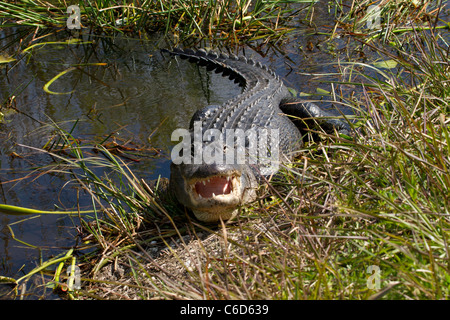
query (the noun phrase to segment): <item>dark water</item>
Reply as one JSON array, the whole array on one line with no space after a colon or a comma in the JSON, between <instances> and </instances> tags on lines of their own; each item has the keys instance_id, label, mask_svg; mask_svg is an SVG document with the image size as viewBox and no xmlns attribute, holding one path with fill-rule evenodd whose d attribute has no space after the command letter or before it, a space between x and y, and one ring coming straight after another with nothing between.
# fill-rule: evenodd
<instances>
[{"instance_id":1,"label":"dark water","mask_svg":"<svg viewBox=\"0 0 450 320\"><path fill-rule=\"evenodd\" d=\"M191 116L200 106L221 103L240 92L240 88L230 81L219 76L213 76L191 64L177 64L175 60L162 56L157 48L159 39L144 41L116 38L83 36L82 39L93 43L74 45L47 45L34 51L28 60L24 59L10 70L0 70L3 74L0 83L0 100L4 101L17 88L25 88L15 98L14 107L21 112L2 111L6 116L0 127L0 203L44 210L54 210L56 206L69 209L76 208L78 200L82 207L89 204L89 196L78 197L76 184L68 183L66 175L49 174L40 176L32 169L50 164L51 158L26 146L41 148L54 136L54 128L48 124L53 121L68 131L74 127L75 121L79 119L72 134L85 142L94 141L100 142L112 134L109 140L142 150L150 150L157 145L160 152L143 152L149 157L139 157L140 161L131 167L140 178L150 180L161 176L168 177L169 151L172 144L170 139L173 129L187 127ZM75 225L79 225L78 219L62 216L19 217L0 213L0 275L16 278L34 268L41 257L44 261L76 243ZM83 65L61 77L48 88L55 92L73 92L69 94L48 94L43 89L44 85L57 74L72 66ZM39 248L34 248L12 239L11 228L16 238ZM60 36L51 41L64 41L68 39ZM105 65L86 65L100 63Z\"/></svg>"},{"instance_id":2,"label":"dark water","mask_svg":"<svg viewBox=\"0 0 450 320\"><path fill-rule=\"evenodd\" d=\"M191 64L161 55L159 48L168 46L160 35L146 40L84 35L78 39L91 43L67 45L56 44L37 47L17 63L11 63L0 68L0 100L2 104L10 95L15 95L14 105L20 112L5 112L5 120L0 125L0 203L46 210L76 208L77 202L83 207L88 207L89 199L86 195L78 197L78 187L67 180L67 175L48 174L40 176L32 169L51 163L50 157L23 146L42 148L54 135L54 129L48 125L52 120L68 131L78 119L73 135L85 141L101 141L112 134L118 143L130 141L130 145L146 150L157 147L161 153L141 159L131 167L139 177L149 180L169 175L169 152L174 143L170 141L171 132L177 128L186 128L194 111L208 104L219 104L242 91L237 85L227 79ZM351 48L357 45L338 39L327 43L328 36L317 35L318 31L331 31L333 18L327 11L326 6L316 6L314 28L294 20L297 30L274 46L241 47L233 53L242 53L266 64L280 75L289 86L302 93L316 94L318 86L330 92L330 84L319 84L311 74L333 74L338 60L347 60L360 54ZM17 278L39 265L39 259L46 260L53 255L59 254L77 243L77 231L78 219L65 216L14 216L0 213L0 275ZM16 29L0 30L0 49L11 54L12 47L6 45L15 38ZM51 91L71 94L48 94L42 89L48 81L72 65L78 68L62 76L49 87ZM56 36L41 41L67 41L72 35L61 32ZM52 297L49 290L45 291L41 288L27 298ZM16 238L31 245L26 245L12 238L11 228ZM339 80L334 75L319 80ZM361 61L368 57L360 56Z\"/></svg>"}]
</instances>

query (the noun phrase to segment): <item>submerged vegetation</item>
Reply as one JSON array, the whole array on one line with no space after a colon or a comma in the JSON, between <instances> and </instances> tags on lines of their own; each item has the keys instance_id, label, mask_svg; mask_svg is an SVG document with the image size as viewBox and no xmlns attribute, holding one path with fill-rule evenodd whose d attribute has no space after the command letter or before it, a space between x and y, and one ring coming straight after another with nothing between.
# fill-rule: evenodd
<instances>
[{"instance_id":1,"label":"submerged vegetation","mask_svg":"<svg viewBox=\"0 0 450 320\"><path fill-rule=\"evenodd\" d=\"M70 298L128 299L133 298L158 299L450 299L450 129L450 77L448 23L439 18L445 9L445 1L378 1L379 26L375 28L369 15L372 1L351 1L332 1L337 23L328 35L330 44L336 39L356 40L361 57L367 49L376 52L383 63L348 61L337 63L340 79L331 83L330 98L334 103L354 109L354 138L329 136L312 127L312 133L319 137L308 143L297 160L282 169L283 178L261 187L265 195L250 207L241 209L241 214L235 221L217 226L199 224L185 211L164 196L164 180L159 181L153 186L134 175L125 162L101 145L81 145L71 131L54 124L58 139L40 151L54 157L54 165L41 170L66 174L92 198L93 214L82 216L82 244L77 250L82 253L85 246L95 245L96 250L77 257L72 250L41 265L35 271L53 275L52 285ZM284 1L258 1L251 7L249 1L237 1L236 8L222 12L222 5L231 5L231 1L141 1L141 9L136 8L139 1L87 1L81 7L83 25L97 25L104 32L119 29L123 31L147 28L153 18L162 29L173 34L198 35L252 40L261 35L279 37L286 29L278 30L278 21L284 11L276 6ZM41 27L61 25L63 10L56 4L43 13L36 2L23 0L31 7L7 5L16 22ZM60 269L74 263L75 256L82 273L81 289L66 288ZM102 176L96 174L92 167L102 167L110 170ZM150 15L150 6L158 6L159 14ZM3 279L15 283L26 280L25 276L17 280ZM6 4L0 1L0 9L5 10ZM50 272L50 264L59 266Z\"/></svg>"}]
</instances>

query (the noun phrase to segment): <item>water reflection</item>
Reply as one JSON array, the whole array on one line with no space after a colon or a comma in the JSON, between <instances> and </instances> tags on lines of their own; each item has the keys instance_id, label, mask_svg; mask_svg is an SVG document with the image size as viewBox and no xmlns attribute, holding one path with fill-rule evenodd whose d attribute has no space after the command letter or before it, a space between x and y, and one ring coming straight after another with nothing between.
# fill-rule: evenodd
<instances>
[{"instance_id":1,"label":"water reflection","mask_svg":"<svg viewBox=\"0 0 450 320\"><path fill-rule=\"evenodd\" d=\"M190 118L197 109L208 104L219 104L241 91L237 85L217 75L211 75L198 67L162 56L156 46L158 39L145 41L117 38L87 37L83 40L93 42L76 45L46 45L33 51L9 70L1 70L4 76L0 82L0 100L5 101L17 88L21 88L20 94L15 94L13 105L18 112L9 111L0 127L1 142L0 203L50 210L56 205L63 208L74 208L79 201L81 205L89 205L89 197L77 191L77 185L68 183L68 176L55 174L40 175L32 172L33 168L43 166L52 161L48 156L26 147L42 148L54 135L54 128L48 125L52 120L68 131L73 129L75 120L79 120L72 135L85 141L99 142L110 136L109 140L121 143L129 142L134 146L144 149L156 146L162 149L157 157L143 158L132 166L135 173L146 180L155 179L160 175L168 177L169 151L172 144L170 137L174 129L188 126ZM40 254L45 258L75 244L76 232L73 227L80 223L67 217L41 216L28 219L0 214L0 254L2 258L0 265L0 275L17 277L18 270L25 265L21 272L28 272L34 267ZM42 89L46 83L61 72L73 66L77 68L57 79L48 89L54 92L71 94L48 94ZM20 243L12 239L8 224L18 239L39 247L38 249ZM60 36L51 41L65 41Z\"/></svg>"}]
</instances>

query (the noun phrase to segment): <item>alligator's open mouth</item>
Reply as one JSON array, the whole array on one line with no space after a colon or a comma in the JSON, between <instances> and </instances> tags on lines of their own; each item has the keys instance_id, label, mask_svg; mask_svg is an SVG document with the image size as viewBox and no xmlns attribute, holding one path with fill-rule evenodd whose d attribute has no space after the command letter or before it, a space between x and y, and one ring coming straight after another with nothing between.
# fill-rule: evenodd
<instances>
[{"instance_id":1,"label":"alligator's open mouth","mask_svg":"<svg viewBox=\"0 0 450 320\"><path fill-rule=\"evenodd\" d=\"M238 192L240 183L239 178L233 175L231 176L220 175L202 179L195 179L189 183L191 190L197 201L208 200L210 199L226 201L228 199L234 198L238 196Z\"/></svg>"}]
</instances>

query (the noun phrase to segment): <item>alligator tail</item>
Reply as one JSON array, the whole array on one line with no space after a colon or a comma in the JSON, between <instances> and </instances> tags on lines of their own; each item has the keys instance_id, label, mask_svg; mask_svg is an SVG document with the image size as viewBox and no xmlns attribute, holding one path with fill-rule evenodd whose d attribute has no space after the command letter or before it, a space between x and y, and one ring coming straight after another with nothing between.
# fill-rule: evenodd
<instances>
[{"instance_id":1,"label":"alligator tail","mask_svg":"<svg viewBox=\"0 0 450 320\"><path fill-rule=\"evenodd\" d=\"M209 71L214 71L221 74L226 77L244 87L251 82L252 76L250 72L246 72L249 68L254 69L255 68L265 73L267 77L271 77L279 80L278 76L264 65L251 59L241 56L237 56L233 54L218 53L213 51L208 51L204 49L199 49L195 51L191 49L182 49L176 48L172 51L165 49L161 49L161 51L178 56L183 59L187 59L189 62L198 64L200 66L205 67Z\"/></svg>"},{"instance_id":2,"label":"alligator tail","mask_svg":"<svg viewBox=\"0 0 450 320\"><path fill-rule=\"evenodd\" d=\"M176 55L183 59L187 59L189 62L198 64L200 66L205 67L209 71L215 71L216 73L220 73L225 77L229 77L230 80L233 80L241 86L245 86L246 82L245 75L238 71L227 63L225 62L231 59L235 60L239 60L239 58L233 55L229 56L223 53L218 54L218 53L211 51L207 51L203 49L196 51L189 49L182 50L182 49L175 48L172 52L166 49L162 49L161 52L166 52L172 55Z\"/></svg>"}]
</instances>

